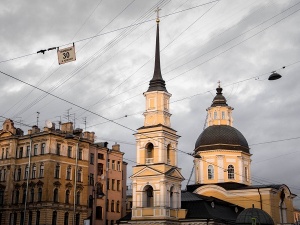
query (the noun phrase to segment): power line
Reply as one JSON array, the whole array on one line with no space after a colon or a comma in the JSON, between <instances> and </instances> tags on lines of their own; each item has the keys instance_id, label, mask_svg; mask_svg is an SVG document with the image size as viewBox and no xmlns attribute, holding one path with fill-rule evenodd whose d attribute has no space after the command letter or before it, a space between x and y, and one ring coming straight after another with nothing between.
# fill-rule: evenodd
<instances>
[{"instance_id":1,"label":"power line","mask_svg":"<svg viewBox=\"0 0 300 225\"><path fill-rule=\"evenodd\" d=\"M113 30L102 33L92 36L75 41L57 46L58 47L63 47L74 43L78 43L84 41L98 37L112 33L122 30L132 27L136 26L153 21L153 19L149 19L147 20L133 24L115 29ZM221 1L219 0L215 0L205 3L192 7L182 10L176 12L161 16L161 18L163 18L174 15L180 13L197 8L205 5L210 4L214 2ZM25 55L24 55L13 58L0 61L0 63L2 63L14 60L25 57L37 54L39 53L30 53Z\"/></svg>"}]
</instances>

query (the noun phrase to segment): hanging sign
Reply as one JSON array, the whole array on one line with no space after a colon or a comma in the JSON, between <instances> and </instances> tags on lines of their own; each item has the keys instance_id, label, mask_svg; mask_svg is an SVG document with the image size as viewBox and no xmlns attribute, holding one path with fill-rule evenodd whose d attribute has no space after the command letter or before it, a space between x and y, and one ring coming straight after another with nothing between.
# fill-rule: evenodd
<instances>
[{"instance_id":1,"label":"hanging sign","mask_svg":"<svg viewBox=\"0 0 300 225\"><path fill-rule=\"evenodd\" d=\"M74 61L76 60L75 47L74 43L73 46L62 49L58 49L57 53L58 55L58 63L60 64L64 64L69 62Z\"/></svg>"}]
</instances>

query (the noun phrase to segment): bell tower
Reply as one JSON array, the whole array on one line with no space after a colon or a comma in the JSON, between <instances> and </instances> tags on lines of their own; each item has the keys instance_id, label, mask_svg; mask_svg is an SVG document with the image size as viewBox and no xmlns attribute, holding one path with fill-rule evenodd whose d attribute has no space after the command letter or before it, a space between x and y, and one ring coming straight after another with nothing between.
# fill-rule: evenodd
<instances>
[{"instance_id":1,"label":"bell tower","mask_svg":"<svg viewBox=\"0 0 300 225\"><path fill-rule=\"evenodd\" d=\"M177 146L179 137L174 129L171 128L169 106L169 101L171 94L167 91L165 83L162 77L160 63L159 30L159 17L158 15L156 21L157 23L155 57L154 73L149 85L148 89L144 94L146 101L146 108L144 114L144 126L138 129L135 135L136 141L136 152L137 164L133 169L133 174L131 177L133 185L133 195L132 220L139 220L141 224L145 221L160 219L164 221L171 220L175 220L185 217L185 210L181 210L181 183L184 179L177 165Z\"/></svg>"}]
</instances>

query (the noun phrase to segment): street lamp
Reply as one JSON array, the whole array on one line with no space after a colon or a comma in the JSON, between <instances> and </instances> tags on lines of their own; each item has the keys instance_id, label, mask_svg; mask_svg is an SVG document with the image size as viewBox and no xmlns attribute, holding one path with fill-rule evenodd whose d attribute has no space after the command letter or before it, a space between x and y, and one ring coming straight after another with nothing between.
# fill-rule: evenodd
<instances>
[{"instance_id":1,"label":"street lamp","mask_svg":"<svg viewBox=\"0 0 300 225\"><path fill-rule=\"evenodd\" d=\"M93 225L93 216L94 218L93 212L96 210L94 209L97 204L95 203L97 203L96 199L102 198L106 195L103 193L103 189L101 185L103 185L99 182L96 182L94 186L93 185L92 195L90 199L88 199L92 202L91 206L92 210L91 211L90 224Z\"/></svg>"},{"instance_id":2,"label":"street lamp","mask_svg":"<svg viewBox=\"0 0 300 225\"><path fill-rule=\"evenodd\" d=\"M275 71L274 70L270 76L269 76L268 80L276 80L281 78L282 76Z\"/></svg>"}]
</instances>

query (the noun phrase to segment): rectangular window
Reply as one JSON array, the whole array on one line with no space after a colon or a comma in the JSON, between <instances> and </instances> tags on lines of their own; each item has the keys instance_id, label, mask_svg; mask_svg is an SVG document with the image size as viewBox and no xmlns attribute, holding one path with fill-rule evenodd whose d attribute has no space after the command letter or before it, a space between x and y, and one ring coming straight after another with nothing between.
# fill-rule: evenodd
<instances>
[{"instance_id":1,"label":"rectangular window","mask_svg":"<svg viewBox=\"0 0 300 225\"><path fill-rule=\"evenodd\" d=\"M26 157L29 157L30 150L30 146L27 146L26 149Z\"/></svg>"},{"instance_id":2,"label":"rectangular window","mask_svg":"<svg viewBox=\"0 0 300 225\"><path fill-rule=\"evenodd\" d=\"M117 180L117 191L120 191L120 180Z\"/></svg>"},{"instance_id":3,"label":"rectangular window","mask_svg":"<svg viewBox=\"0 0 300 225\"><path fill-rule=\"evenodd\" d=\"M90 164L94 164L94 153L90 153Z\"/></svg>"},{"instance_id":4,"label":"rectangular window","mask_svg":"<svg viewBox=\"0 0 300 225\"><path fill-rule=\"evenodd\" d=\"M103 164L102 163L98 163L98 174L97 172L98 176L101 176L103 173Z\"/></svg>"},{"instance_id":5,"label":"rectangular window","mask_svg":"<svg viewBox=\"0 0 300 225\"><path fill-rule=\"evenodd\" d=\"M22 158L23 156L23 147L20 147L19 152L19 158Z\"/></svg>"},{"instance_id":6,"label":"rectangular window","mask_svg":"<svg viewBox=\"0 0 300 225\"><path fill-rule=\"evenodd\" d=\"M68 151L67 155L70 159L72 156L72 146L68 146Z\"/></svg>"},{"instance_id":7,"label":"rectangular window","mask_svg":"<svg viewBox=\"0 0 300 225\"><path fill-rule=\"evenodd\" d=\"M225 119L225 113L226 112L222 111L222 119Z\"/></svg>"},{"instance_id":8,"label":"rectangular window","mask_svg":"<svg viewBox=\"0 0 300 225\"><path fill-rule=\"evenodd\" d=\"M96 219L101 220L103 219L103 211L101 206L96 206Z\"/></svg>"},{"instance_id":9,"label":"rectangular window","mask_svg":"<svg viewBox=\"0 0 300 225\"><path fill-rule=\"evenodd\" d=\"M44 155L45 153L45 148L46 144L44 143L42 143L41 146L41 155Z\"/></svg>"},{"instance_id":10,"label":"rectangular window","mask_svg":"<svg viewBox=\"0 0 300 225\"><path fill-rule=\"evenodd\" d=\"M60 155L61 145L62 144L57 143L56 154L59 155Z\"/></svg>"},{"instance_id":11,"label":"rectangular window","mask_svg":"<svg viewBox=\"0 0 300 225\"><path fill-rule=\"evenodd\" d=\"M98 159L104 159L104 155L102 153L98 153Z\"/></svg>"},{"instance_id":12,"label":"rectangular window","mask_svg":"<svg viewBox=\"0 0 300 225\"><path fill-rule=\"evenodd\" d=\"M107 182L107 190L111 189L110 188L110 179L108 177Z\"/></svg>"},{"instance_id":13,"label":"rectangular window","mask_svg":"<svg viewBox=\"0 0 300 225\"><path fill-rule=\"evenodd\" d=\"M112 185L111 186L112 190L115 190L115 179L112 179Z\"/></svg>"},{"instance_id":14,"label":"rectangular window","mask_svg":"<svg viewBox=\"0 0 300 225\"><path fill-rule=\"evenodd\" d=\"M36 143L34 146L34 156L38 155L37 154L38 146Z\"/></svg>"},{"instance_id":15,"label":"rectangular window","mask_svg":"<svg viewBox=\"0 0 300 225\"><path fill-rule=\"evenodd\" d=\"M82 160L82 149L79 149L78 154L78 159L81 160Z\"/></svg>"},{"instance_id":16,"label":"rectangular window","mask_svg":"<svg viewBox=\"0 0 300 225\"><path fill-rule=\"evenodd\" d=\"M112 160L112 170L113 170L117 169L115 167L115 160Z\"/></svg>"},{"instance_id":17,"label":"rectangular window","mask_svg":"<svg viewBox=\"0 0 300 225\"><path fill-rule=\"evenodd\" d=\"M107 169L111 168L110 167L110 159L108 159L107 162Z\"/></svg>"},{"instance_id":18,"label":"rectangular window","mask_svg":"<svg viewBox=\"0 0 300 225\"><path fill-rule=\"evenodd\" d=\"M89 184L93 186L94 184L94 174L92 173L90 173L89 182Z\"/></svg>"},{"instance_id":19,"label":"rectangular window","mask_svg":"<svg viewBox=\"0 0 300 225\"><path fill-rule=\"evenodd\" d=\"M121 171L121 165L119 160L117 163L117 170L120 171Z\"/></svg>"}]
</instances>

